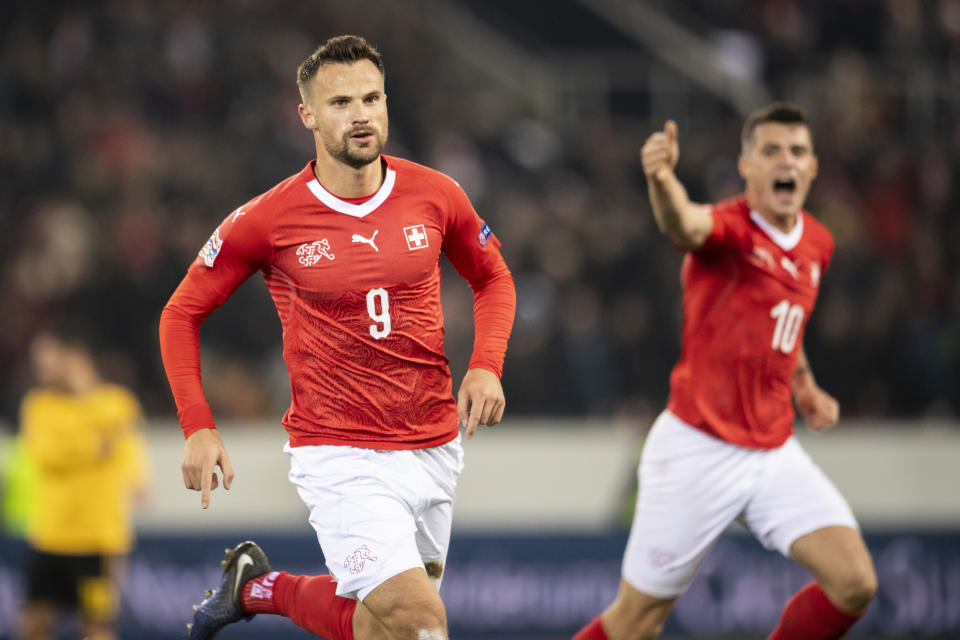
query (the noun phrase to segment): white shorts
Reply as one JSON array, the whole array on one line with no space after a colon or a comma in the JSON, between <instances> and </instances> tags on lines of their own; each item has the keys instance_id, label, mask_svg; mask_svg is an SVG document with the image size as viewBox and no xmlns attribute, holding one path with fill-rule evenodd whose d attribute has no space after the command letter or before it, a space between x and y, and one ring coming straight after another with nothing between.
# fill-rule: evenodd
<instances>
[{"instance_id":1,"label":"white shorts","mask_svg":"<svg viewBox=\"0 0 960 640\"><path fill-rule=\"evenodd\" d=\"M329 570L337 583L336 595L362 600L375 588L397 574L416 567L425 568L439 590L449 544L456 483L463 468L463 450L460 435L450 442L433 448L409 450L382 450L330 445L290 447L288 443L283 449L291 458L290 480L309 509L309 521L315 530Z\"/></svg>"},{"instance_id":2,"label":"white shorts","mask_svg":"<svg viewBox=\"0 0 960 640\"><path fill-rule=\"evenodd\" d=\"M775 450L754 450L727 443L688 425L666 410L656 420L645 442L638 471L639 487L637 506L622 566L622 576L632 587L657 598L672 598L684 593L691 583L698 566L721 533L736 519L749 529L767 549L776 549L786 557L794 540L823 527L837 525L859 528L850 507L824 473L815 465L793 436Z\"/></svg>"}]
</instances>

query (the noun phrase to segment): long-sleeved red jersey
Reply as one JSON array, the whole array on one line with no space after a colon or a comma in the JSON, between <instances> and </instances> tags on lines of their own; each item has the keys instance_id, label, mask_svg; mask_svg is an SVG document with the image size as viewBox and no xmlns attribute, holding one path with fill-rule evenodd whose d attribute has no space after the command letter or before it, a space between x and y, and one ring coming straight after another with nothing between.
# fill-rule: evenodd
<instances>
[{"instance_id":1,"label":"long-sleeved red jersey","mask_svg":"<svg viewBox=\"0 0 960 640\"><path fill-rule=\"evenodd\" d=\"M475 343L470 365L500 374L516 307L513 279L499 252L500 243L476 213L461 188L448 176L409 161L384 155L385 180L372 198L345 201L324 190L315 177L312 164L231 213L213 233L161 314L160 337L163 360L185 435L215 425L200 384L199 325L253 273L261 270L277 309L283 329L283 351L291 381L292 402L282 421L293 445L337 444L382 449L426 448L444 443L457 436L458 422L447 359L444 355L439 256L442 251L474 291Z\"/></svg>"}]
</instances>

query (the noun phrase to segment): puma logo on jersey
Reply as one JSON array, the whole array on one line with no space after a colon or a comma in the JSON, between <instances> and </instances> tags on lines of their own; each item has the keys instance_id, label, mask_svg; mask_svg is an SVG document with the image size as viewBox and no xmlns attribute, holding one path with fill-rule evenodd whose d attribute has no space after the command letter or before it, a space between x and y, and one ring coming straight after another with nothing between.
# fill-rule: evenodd
<instances>
[{"instance_id":1,"label":"puma logo on jersey","mask_svg":"<svg viewBox=\"0 0 960 640\"><path fill-rule=\"evenodd\" d=\"M352 243L364 243L369 245L377 252L379 252L374 240L379 230L375 230L373 235L369 239L355 233L352 236Z\"/></svg>"},{"instance_id":2,"label":"puma logo on jersey","mask_svg":"<svg viewBox=\"0 0 960 640\"><path fill-rule=\"evenodd\" d=\"M325 238L311 243L305 243L299 247L295 253L299 256L299 262L307 267L315 265L324 257L332 261L336 256L331 252L328 240Z\"/></svg>"},{"instance_id":3,"label":"puma logo on jersey","mask_svg":"<svg viewBox=\"0 0 960 640\"><path fill-rule=\"evenodd\" d=\"M798 266L793 262L789 260L786 256L782 256L780 264L782 268L792 275L793 279L798 279L799 275Z\"/></svg>"}]
</instances>

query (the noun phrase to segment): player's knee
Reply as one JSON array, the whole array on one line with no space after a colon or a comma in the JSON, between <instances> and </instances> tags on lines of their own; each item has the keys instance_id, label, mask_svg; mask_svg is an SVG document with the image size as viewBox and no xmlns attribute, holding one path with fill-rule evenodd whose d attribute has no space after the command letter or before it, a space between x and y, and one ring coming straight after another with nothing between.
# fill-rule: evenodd
<instances>
[{"instance_id":1,"label":"player's knee","mask_svg":"<svg viewBox=\"0 0 960 640\"><path fill-rule=\"evenodd\" d=\"M626 635L620 640L652 640L660 635L664 626L664 621L649 615L638 621L637 625L629 629Z\"/></svg>"},{"instance_id":2,"label":"player's knee","mask_svg":"<svg viewBox=\"0 0 960 640\"><path fill-rule=\"evenodd\" d=\"M401 640L447 640L446 621L445 612L441 601L437 598L426 600L402 602L393 607L381 619L395 637Z\"/></svg>"},{"instance_id":3,"label":"player's knee","mask_svg":"<svg viewBox=\"0 0 960 640\"><path fill-rule=\"evenodd\" d=\"M397 625L391 627L394 637L403 640L448 640L445 621L437 619L429 619L425 616L420 615L407 620L398 621Z\"/></svg>"},{"instance_id":4,"label":"player's knee","mask_svg":"<svg viewBox=\"0 0 960 640\"><path fill-rule=\"evenodd\" d=\"M872 566L858 568L847 573L833 584L833 601L843 610L851 613L855 613L864 610L876 594L878 587L878 582L876 574Z\"/></svg>"},{"instance_id":5,"label":"player's knee","mask_svg":"<svg viewBox=\"0 0 960 640\"><path fill-rule=\"evenodd\" d=\"M849 588L847 597L849 604L848 611L857 612L863 610L874 597L878 589L878 579L872 567L867 570L860 572L852 582Z\"/></svg>"}]
</instances>

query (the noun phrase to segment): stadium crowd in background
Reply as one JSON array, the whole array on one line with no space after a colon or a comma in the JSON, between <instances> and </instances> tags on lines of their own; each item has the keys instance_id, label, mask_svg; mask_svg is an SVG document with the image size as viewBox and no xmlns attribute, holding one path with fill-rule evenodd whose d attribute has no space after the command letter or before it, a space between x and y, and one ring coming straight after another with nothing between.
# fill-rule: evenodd
<instances>
[{"instance_id":1,"label":"stadium crowd in background","mask_svg":"<svg viewBox=\"0 0 960 640\"><path fill-rule=\"evenodd\" d=\"M29 342L39 324L80 299L98 331L107 374L130 382L150 415L173 415L155 344L157 314L207 234L241 199L262 192L312 155L296 117L297 91L290 69L324 36L356 29L350 13L363 10L363 34L392 60L386 81L394 119L389 152L426 163L456 178L501 238L518 286L518 318L504 384L513 415L548 413L628 415L650 422L667 395L666 374L679 352L679 254L661 240L651 222L637 147L666 117L652 106L665 98L695 145L676 170L697 201L715 201L739 192L735 149L741 115L664 67L658 72L682 87L666 98L639 92L627 108L612 107L566 124L499 86L446 47L424 15L430 3L379 3L376 12L350 7L351 3L237 2L229 12L202 3L103 2L6 3L0 9L0 286L0 416L12 426L27 379ZM960 169L960 4L954 0L829 2L727 0L689 16L675 3L653 3L717 42L741 44L731 49L741 67L776 94L808 108L823 165L809 207L835 235L836 254L805 344L821 384L837 395L846 416L958 415L960 256L959 190L952 178ZM223 417L278 416L289 400L276 329L278 321L261 285L247 285L230 302L234 312L212 317L204 341L209 400ZM450 291L445 300L450 354L468 354L472 336L469 292ZM542 42L536 32L513 31L517 44L535 53ZM274 384L260 384L265 369Z\"/></svg>"}]
</instances>

